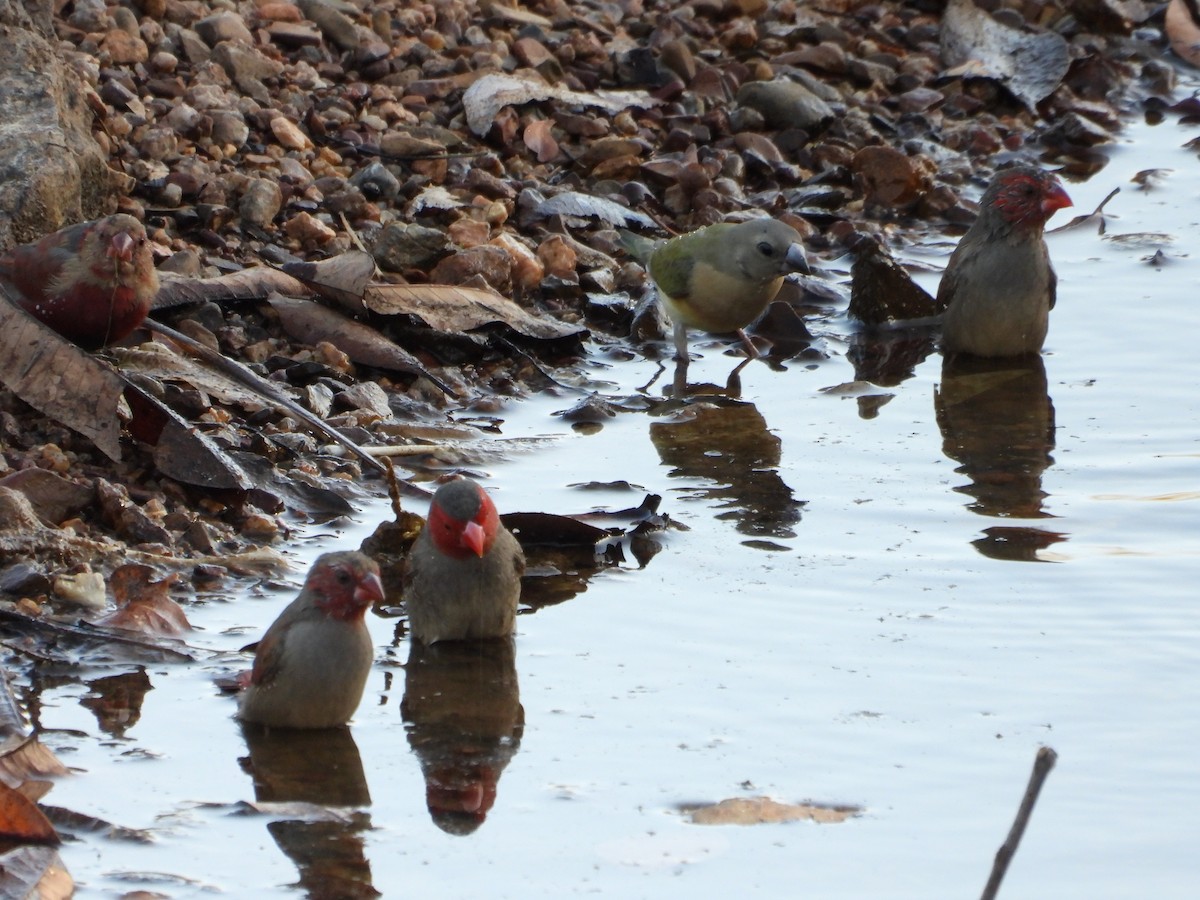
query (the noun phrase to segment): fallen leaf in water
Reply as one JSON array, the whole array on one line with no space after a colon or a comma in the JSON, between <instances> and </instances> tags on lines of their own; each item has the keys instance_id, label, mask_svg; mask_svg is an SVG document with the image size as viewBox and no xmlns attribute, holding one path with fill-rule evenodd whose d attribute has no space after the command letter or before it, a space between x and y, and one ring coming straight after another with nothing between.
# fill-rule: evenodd
<instances>
[{"instance_id":1,"label":"fallen leaf in water","mask_svg":"<svg viewBox=\"0 0 1200 900\"><path fill-rule=\"evenodd\" d=\"M100 621L103 625L135 631L154 636L175 637L192 629L182 608L169 595L170 588L179 578L173 573L158 581L153 581L154 571L148 565L128 564L117 568L110 577L109 584L118 608Z\"/></svg>"},{"instance_id":2,"label":"fallen leaf in water","mask_svg":"<svg viewBox=\"0 0 1200 900\"><path fill-rule=\"evenodd\" d=\"M989 78L999 82L1033 111L1037 103L1055 91L1066 74L1070 63L1069 49L1064 38L1053 32L1028 33L1000 23L969 0L951 0L942 19L940 35L940 49L947 76Z\"/></svg>"},{"instance_id":3,"label":"fallen leaf in water","mask_svg":"<svg viewBox=\"0 0 1200 900\"><path fill-rule=\"evenodd\" d=\"M68 769L58 759L52 751L40 743L36 735L25 736L13 735L6 740L0 750L0 782L21 793L29 799L34 801L46 793L50 785L45 779L69 774Z\"/></svg>"},{"instance_id":4,"label":"fallen leaf in water","mask_svg":"<svg viewBox=\"0 0 1200 900\"><path fill-rule=\"evenodd\" d=\"M70 900L74 895L74 882L57 851L53 847L25 845L13 848L0 856L0 896L6 897L35 898L39 900Z\"/></svg>"},{"instance_id":5,"label":"fallen leaf in water","mask_svg":"<svg viewBox=\"0 0 1200 900\"><path fill-rule=\"evenodd\" d=\"M711 825L742 825L775 824L799 821L810 821L822 824L837 824L861 814L862 808L848 805L833 805L806 803L800 804L787 804L778 802L767 797L731 798L709 805L681 805L680 810L688 815L688 819L692 824Z\"/></svg>"},{"instance_id":6,"label":"fallen leaf in water","mask_svg":"<svg viewBox=\"0 0 1200 900\"><path fill-rule=\"evenodd\" d=\"M60 843L60 839L53 827L33 801L6 784L0 783L0 837L23 843L47 844L56 845ZM29 896L24 893L16 896Z\"/></svg>"}]
</instances>

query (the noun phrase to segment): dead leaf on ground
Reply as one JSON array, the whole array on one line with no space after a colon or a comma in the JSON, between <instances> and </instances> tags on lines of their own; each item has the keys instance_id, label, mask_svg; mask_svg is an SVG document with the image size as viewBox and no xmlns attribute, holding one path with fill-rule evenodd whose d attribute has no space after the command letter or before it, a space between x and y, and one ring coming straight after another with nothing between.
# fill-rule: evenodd
<instances>
[{"instance_id":1,"label":"dead leaf on ground","mask_svg":"<svg viewBox=\"0 0 1200 900\"><path fill-rule=\"evenodd\" d=\"M147 565L129 564L114 570L108 582L119 608L105 617L100 622L107 627L120 628L159 637L175 637L192 629L182 608L169 595L170 588L179 578L173 573L158 581L153 580L154 570Z\"/></svg>"},{"instance_id":2,"label":"dead leaf on ground","mask_svg":"<svg viewBox=\"0 0 1200 900\"><path fill-rule=\"evenodd\" d=\"M1068 71L1070 56L1066 40L1055 32L1028 33L1002 24L968 0L951 0L942 19L940 49L943 63L947 66L946 76L988 78L998 81L1033 111L1036 104L1055 91Z\"/></svg>"},{"instance_id":3,"label":"dead leaf on ground","mask_svg":"<svg viewBox=\"0 0 1200 900\"><path fill-rule=\"evenodd\" d=\"M88 438L111 460L120 461L120 425L117 409L124 386L120 377L110 366L66 340L15 306L0 287L0 381L23 400L46 415Z\"/></svg>"},{"instance_id":4,"label":"dead leaf on ground","mask_svg":"<svg viewBox=\"0 0 1200 900\"><path fill-rule=\"evenodd\" d=\"M713 804L687 804L679 807L688 817L689 823L705 825L742 825L775 824L799 821L809 821L821 824L838 824L861 814L862 808L854 806L806 803L796 804L781 803L767 797L731 798Z\"/></svg>"},{"instance_id":5,"label":"dead leaf on ground","mask_svg":"<svg viewBox=\"0 0 1200 900\"><path fill-rule=\"evenodd\" d=\"M135 382L134 378L128 378L125 395L133 414L130 430L136 438L154 447L153 455L156 467L160 473L183 483L214 489L246 490L254 483L240 466L212 440Z\"/></svg>"},{"instance_id":6,"label":"dead leaf on ground","mask_svg":"<svg viewBox=\"0 0 1200 900\"><path fill-rule=\"evenodd\" d=\"M301 282L324 298L330 300L349 312L355 314L364 312L363 295L377 269L374 258L366 251L352 250L319 262L297 262L284 264L280 269Z\"/></svg>"},{"instance_id":7,"label":"dead leaf on ground","mask_svg":"<svg viewBox=\"0 0 1200 900\"><path fill-rule=\"evenodd\" d=\"M423 376L448 395L458 397L457 392L428 372L414 356L385 337L373 328L347 318L340 313L312 301L273 295L268 300L278 314L285 331L295 340L312 345L326 341L339 349L357 364Z\"/></svg>"},{"instance_id":8,"label":"dead leaf on ground","mask_svg":"<svg viewBox=\"0 0 1200 900\"><path fill-rule=\"evenodd\" d=\"M490 130L500 110L507 106L518 106L528 103L551 99L557 100L564 105L597 107L611 113L617 113L632 107L647 108L659 102L643 90L625 90L575 91L561 85L551 85L534 73L509 74L489 74L479 78L463 93L462 102L468 125L476 135L483 136Z\"/></svg>"},{"instance_id":9,"label":"dead leaf on ground","mask_svg":"<svg viewBox=\"0 0 1200 900\"><path fill-rule=\"evenodd\" d=\"M200 279L164 272L160 274L160 286L152 308L158 310L187 305L198 305L209 302L264 300L273 292L303 296L309 292L304 283L286 272L266 266L255 266L213 278Z\"/></svg>"},{"instance_id":10,"label":"dead leaf on ground","mask_svg":"<svg viewBox=\"0 0 1200 900\"><path fill-rule=\"evenodd\" d=\"M533 215L542 218L561 216L568 219L597 219L607 224L624 227L636 226L649 229L658 228L657 224L649 217L612 201L577 191L564 191L540 202L533 208Z\"/></svg>"},{"instance_id":11,"label":"dead leaf on ground","mask_svg":"<svg viewBox=\"0 0 1200 900\"><path fill-rule=\"evenodd\" d=\"M527 147L536 154L539 163L547 163L559 155L561 149L552 134L553 121L546 119L535 119L526 126L523 135L523 140Z\"/></svg>"},{"instance_id":12,"label":"dead leaf on ground","mask_svg":"<svg viewBox=\"0 0 1200 900\"><path fill-rule=\"evenodd\" d=\"M468 332L498 323L506 325L523 336L543 340L556 340L573 337L582 339L587 333L587 329L562 323L552 319L534 316L507 298L487 290L447 285L373 285L366 290L365 303L374 312L385 315L413 315L435 330L450 333Z\"/></svg>"}]
</instances>

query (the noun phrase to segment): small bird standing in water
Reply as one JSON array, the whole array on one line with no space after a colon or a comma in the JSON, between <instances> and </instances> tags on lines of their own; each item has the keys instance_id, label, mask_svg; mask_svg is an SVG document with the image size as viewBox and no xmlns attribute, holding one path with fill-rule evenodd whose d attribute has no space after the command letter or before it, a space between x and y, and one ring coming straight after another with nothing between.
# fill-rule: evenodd
<instances>
[{"instance_id":1,"label":"small bird standing in water","mask_svg":"<svg viewBox=\"0 0 1200 900\"><path fill-rule=\"evenodd\" d=\"M1002 170L996 174L980 201L980 214L954 250L940 283L937 298L938 307L944 309L942 348L946 355L962 353L986 357L1016 356L1041 351L1048 329L1048 313L1055 306L1057 280L1043 235L1045 224L1055 211L1073 205L1056 175L1028 166Z\"/></svg>"},{"instance_id":2,"label":"small bird standing in water","mask_svg":"<svg viewBox=\"0 0 1200 900\"><path fill-rule=\"evenodd\" d=\"M373 645L364 619L367 608L385 599L376 562L357 551L321 554L307 575L302 591L271 625L257 647L253 667L239 701L238 717L244 721L282 728L327 728L345 725L359 705L373 658Z\"/></svg>"},{"instance_id":3,"label":"small bird standing in water","mask_svg":"<svg viewBox=\"0 0 1200 900\"><path fill-rule=\"evenodd\" d=\"M740 223L717 223L659 243L622 231L622 244L631 255L645 263L671 319L677 360L687 361L687 327L693 327L713 333L736 332L752 357L758 353L742 330L758 318L780 290L786 274L810 272L799 233L785 223L769 218L759 218Z\"/></svg>"},{"instance_id":4,"label":"small bird standing in water","mask_svg":"<svg viewBox=\"0 0 1200 900\"><path fill-rule=\"evenodd\" d=\"M86 349L97 349L123 339L144 322L160 285L144 225L130 215L118 214L61 229L33 243L17 246L0 256L0 279L14 303L70 341Z\"/></svg>"},{"instance_id":5,"label":"small bird standing in water","mask_svg":"<svg viewBox=\"0 0 1200 900\"><path fill-rule=\"evenodd\" d=\"M407 562L405 599L412 636L426 645L440 641L504 637L513 632L525 559L519 543L500 521L496 508L488 493L471 479L458 479L443 484L434 495L426 523L412 546Z\"/></svg>"}]
</instances>

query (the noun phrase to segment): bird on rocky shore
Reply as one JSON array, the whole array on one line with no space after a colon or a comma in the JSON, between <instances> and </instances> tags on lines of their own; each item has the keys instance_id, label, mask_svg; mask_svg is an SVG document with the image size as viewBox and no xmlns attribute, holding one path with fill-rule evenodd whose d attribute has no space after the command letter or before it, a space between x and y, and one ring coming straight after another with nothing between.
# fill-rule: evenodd
<instances>
[{"instance_id":1,"label":"bird on rocky shore","mask_svg":"<svg viewBox=\"0 0 1200 900\"><path fill-rule=\"evenodd\" d=\"M444 483L433 496L427 521L411 548L407 563L404 598L412 637L427 645L440 641L491 638L512 634L526 559L516 539L501 523L495 505L486 491L476 482L463 478Z\"/></svg>"},{"instance_id":2,"label":"bird on rocky shore","mask_svg":"<svg viewBox=\"0 0 1200 900\"><path fill-rule=\"evenodd\" d=\"M621 230L621 243L629 254L645 263L671 320L677 360L687 361L687 327L691 327L714 333L736 332L752 357L758 353L742 330L758 318L778 293L787 274L809 272L800 235L789 225L771 218L758 218L739 223L717 223L659 243Z\"/></svg>"},{"instance_id":3,"label":"bird on rocky shore","mask_svg":"<svg viewBox=\"0 0 1200 900\"><path fill-rule=\"evenodd\" d=\"M17 246L0 255L0 281L11 301L64 337L86 349L97 349L123 339L143 323L160 286L145 228L135 217L125 214L119 214L77 224L52 233L35 242Z\"/></svg>"},{"instance_id":4,"label":"bird on rocky shore","mask_svg":"<svg viewBox=\"0 0 1200 900\"><path fill-rule=\"evenodd\" d=\"M1048 329L1048 313L1055 306L1057 280L1043 235L1045 224L1054 212L1073 204L1056 176L1036 167L1022 166L1002 170L993 177L980 202L980 214L953 251L938 288L937 305L944 310L942 348L946 355L963 353L986 357L1017 356L1041 351Z\"/></svg>"},{"instance_id":5,"label":"bird on rocky shore","mask_svg":"<svg viewBox=\"0 0 1200 900\"><path fill-rule=\"evenodd\" d=\"M373 658L373 645L364 619L367 608L385 599L377 564L363 553L349 551L323 554L315 561L298 596L281 613L258 644L253 665L239 701L238 717L243 721L279 728L327 728L345 725L359 705Z\"/></svg>"}]
</instances>

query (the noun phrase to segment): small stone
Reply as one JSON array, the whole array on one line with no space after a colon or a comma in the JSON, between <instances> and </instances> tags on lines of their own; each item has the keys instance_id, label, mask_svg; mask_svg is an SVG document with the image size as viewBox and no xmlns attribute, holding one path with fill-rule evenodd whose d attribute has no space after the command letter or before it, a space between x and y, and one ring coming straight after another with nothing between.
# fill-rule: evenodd
<instances>
[{"instance_id":1,"label":"small stone","mask_svg":"<svg viewBox=\"0 0 1200 900\"><path fill-rule=\"evenodd\" d=\"M101 51L107 55L111 63L118 65L131 65L147 61L149 57L149 50L145 42L140 38L120 29L114 29L106 34L100 45Z\"/></svg>"},{"instance_id":2,"label":"small stone","mask_svg":"<svg viewBox=\"0 0 1200 900\"><path fill-rule=\"evenodd\" d=\"M768 126L776 129L795 128L810 130L821 126L834 118L834 111L827 103L799 83L785 78L767 82L749 82L740 88L737 95L737 104L757 110L763 117Z\"/></svg>"},{"instance_id":3,"label":"small stone","mask_svg":"<svg viewBox=\"0 0 1200 900\"><path fill-rule=\"evenodd\" d=\"M283 116L277 116L271 120L270 127L278 142L287 149L298 151L312 149L314 145L310 138L292 121Z\"/></svg>"},{"instance_id":4,"label":"small stone","mask_svg":"<svg viewBox=\"0 0 1200 900\"><path fill-rule=\"evenodd\" d=\"M482 278L496 291L506 295L511 291L512 263L509 254L501 248L489 245L482 245L460 251L440 261L430 274L431 282L439 284L462 284L477 276Z\"/></svg>"},{"instance_id":5,"label":"small stone","mask_svg":"<svg viewBox=\"0 0 1200 900\"><path fill-rule=\"evenodd\" d=\"M386 271L399 272L424 266L445 253L449 246L447 235L437 229L394 221L380 231L371 250L378 265Z\"/></svg>"},{"instance_id":6,"label":"small stone","mask_svg":"<svg viewBox=\"0 0 1200 900\"><path fill-rule=\"evenodd\" d=\"M284 230L291 237L297 240L306 248L314 248L323 246L333 240L338 235L333 229L316 218L305 212L300 212L285 223Z\"/></svg>"},{"instance_id":7,"label":"small stone","mask_svg":"<svg viewBox=\"0 0 1200 900\"><path fill-rule=\"evenodd\" d=\"M242 147L247 141L249 137L249 129L241 113L236 110L222 110L212 112L212 140L219 145L231 145L236 148Z\"/></svg>"},{"instance_id":8,"label":"small stone","mask_svg":"<svg viewBox=\"0 0 1200 900\"><path fill-rule=\"evenodd\" d=\"M224 11L202 19L194 24L194 30L209 46L214 48L223 41L232 41L247 45L254 45L253 36L241 16L231 11Z\"/></svg>"},{"instance_id":9,"label":"small stone","mask_svg":"<svg viewBox=\"0 0 1200 900\"><path fill-rule=\"evenodd\" d=\"M263 541L270 541L277 537L281 530L278 522L274 517L261 513L250 513L243 521L239 530L241 535L247 538Z\"/></svg>"},{"instance_id":10,"label":"small stone","mask_svg":"<svg viewBox=\"0 0 1200 900\"><path fill-rule=\"evenodd\" d=\"M264 228L270 225L279 213L283 202L282 190L276 179L254 178L247 185L242 195L239 205L239 215L244 223Z\"/></svg>"},{"instance_id":11,"label":"small stone","mask_svg":"<svg viewBox=\"0 0 1200 900\"><path fill-rule=\"evenodd\" d=\"M335 399L335 405L340 409L367 413L377 418L388 418L392 415L386 392L376 383L372 381L362 381L349 386L346 390L338 394Z\"/></svg>"},{"instance_id":12,"label":"small stone","mask_svg":"<svg viewBox=\"0 0 1200 900\"><path fill-rule=\"evenodd\" d=\"M106 588L103 576L99 573L88 570L80 573L59 575L53 579L53 592L56 597L65 602L91 609L104 609L107 603Z\"/></svg>"}]
</instances>

